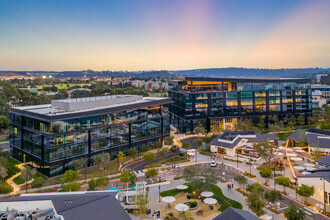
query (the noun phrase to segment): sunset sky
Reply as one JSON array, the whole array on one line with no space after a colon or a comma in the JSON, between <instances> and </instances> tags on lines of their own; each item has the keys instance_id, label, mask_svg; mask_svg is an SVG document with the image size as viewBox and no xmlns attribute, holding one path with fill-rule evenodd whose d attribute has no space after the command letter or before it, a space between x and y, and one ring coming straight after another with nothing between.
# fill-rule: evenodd
<instances>
[{"instance_id":1,"label":"sunset sky","mask_svg":"<svg viewBox=\"0 0 330 220\"><path fill-rule=\"evenodd\" d=\"M122 0L104 1L92 0L0 0L0 70L81 70L85 69L102 70L178 70L183 69L229 67L267 68L330 67L330 0Z\"/></svg>"}]
</instances>

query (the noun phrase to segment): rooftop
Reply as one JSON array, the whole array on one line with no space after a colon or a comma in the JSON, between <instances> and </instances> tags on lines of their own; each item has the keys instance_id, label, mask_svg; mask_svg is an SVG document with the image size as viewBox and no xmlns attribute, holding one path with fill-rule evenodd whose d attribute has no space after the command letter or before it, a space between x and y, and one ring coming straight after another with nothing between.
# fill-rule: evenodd
<instances>
[{"instance_id":1,"label":"rooftop","mask_svg":"<svg viewBox=\"0 0 330 220\"><path fill-rule=\"evenodd\" d=\"M10 110L15 113L27 115L31 117L43 120L48 121L56 119L63 119L67 118L78 117L92 115L97 115L109 113L113 113L122 111L127 110L132 110L138 108L142 108L156 105L160 105L167 104L171 102L171 98L161 97L145 97L133 95L117 95L115 96L103 96L82 98L74 99L52 100L51 104L42 105L38 105L18 107L14 107Z\"/></svg>"},{"instance_id":2,"label":"rooftop","mask_svg":"<svg viewBox=\"0 0 330 220\"><path fill-rule=\"evenodd\" d=\"M313 128L310 128L306 130L300 129L298 129L293 133L287 137L287 139L298 142L301 141L306 141L310 147L330 148L330 131L328 130L317 129Z\"/></svg>"},{"instance_id":3,"label":"rooftop","mask_svg":"<svg viewBox=\"0 0 330 220\"><path fill-rule=\"evenodd\" d=\"M214 218L214 220L258 220L259 218L254 215L250 212L245 210L237 209L238 208L229 207L223 212Z\"/></svg>"},{"instance_id":4,"label":"rooftop","mask_svg":"<svg viewBox=\"0 0 330 220\"><path fill-rule=\"evenodd\" d=\"M219 77L215 78L209 77L185 77L184 80L189 81L215 81L234 82L258 82L262 83L267 82L310 82L311 80L307 78L291 78L271 77Z\"/></svg>"},{"instance_id":5,"label":"rooftop","mask_svg":"<svg viewBox=\"0 0 330 220\"><path fill-rule=\"evenodd\" d=\"M241 139L246 139L248 143L256 142L260 142L268 140L278 140L277 136L274 134L264 134L256 133L253 131L226 131L210 142L210 145L220 146L222 147L229 148L233 149L239 143L243 140Z\"/></svg>"},{"instance_id":6,"label":"rooftop","mask_svg":"<svg viewBox=\"0 0 330 220\"><path fill-rule=\"evenodd\" d=\"M112 220L122 219L120 220L130 219L129 215L128 215L124 209L116 199L116 192L106 191L95 191L93 192L81 192L59 193L46 193L28 194L17 197L13 197L6 199L0 200L0 207L9 207L9 209L12 209L14 205L19 205L18 202L24 202L21 204L26 204L26 201L40 201L44 202L51 201L57 215L63 216L64 219L107 219Z\"/></svg>"}]
</instances>

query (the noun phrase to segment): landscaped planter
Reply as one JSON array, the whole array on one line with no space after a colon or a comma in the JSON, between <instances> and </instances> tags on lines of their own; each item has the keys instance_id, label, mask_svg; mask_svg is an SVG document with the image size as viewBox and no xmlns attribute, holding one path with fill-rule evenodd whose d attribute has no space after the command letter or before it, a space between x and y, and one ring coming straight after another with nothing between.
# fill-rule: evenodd
<instances>
[{"instance_id":1,"label":"landscaped planter","mask_svg":"<svg viewBox=\"0 0 330 220\"><path fill-rule=\"evenodd\" d=\"M191 201L183 203L186 204L189 208L189 210L195 210L199 208L199 206L198 202L194 201L189 202ZM196 206L192 206L192 208L190 204L192 204L192 203L196 203Z\"/></svg>"}]
</instances>

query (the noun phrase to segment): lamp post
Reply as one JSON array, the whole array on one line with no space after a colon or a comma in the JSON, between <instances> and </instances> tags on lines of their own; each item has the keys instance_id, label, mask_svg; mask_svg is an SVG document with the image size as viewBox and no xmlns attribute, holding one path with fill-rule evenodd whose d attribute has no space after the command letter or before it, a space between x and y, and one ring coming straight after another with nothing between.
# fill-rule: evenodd
<instances>
[{"instance_id":1,"label":"lamp post","mask_svg":"<svg viewBox=\"0 0 330 220\"><path fill-rule=\"evenodd\" d=\"M326 202L326 196L327 196L325 192L325 178L323 174L323 177L320 178L320 180L323 180L323 196L324 210L326 214L326 204L327 200Z\"/></svg>"},{"instance_id":2,"label":"lamp post","mask_svg":"<svg viewBox=\"0 0 330 220\"><path fill-rule=\"evenodd\" d=\"M195 153L195 158L197 164L197 154L198 152L196 148Z\"/></svg>"},{"instance_id":3,"label":"lamp post","mask_svg":"<svg viewBox=\"0 0 330 220\"><path fill-rule=\"evenodd\" d=\"M250 175L251 173L251 169L252 165L251 154L250 156L251 152L252 151L249 151L249 155L250 169Z\"/></svg>"},{"instance_id":4,"label":"lamp post","mask_svg":"<svg viewBox=\"0 0 330 220\"><path fill-rule=\"evenodd\" d=\"M298 179L296 179L296 191L295 189L296 195L296 201L297 199L297 191L298 183Z\"/></svg>"},{"instance_id":5,"label":"lamp post","mask_svg":"<svg viewBox=\"0 0 330 220\"><path fill-rule=\"evenodd\" d=\"M237 162L237 168L238 166L238 151L236 149Z\"/></svg>"},{"instance_id":6,"label":"lamp post","mask_svg":"<svg viewBox=\"0 0 330 220\"><path fill-rule=\"evenodd\" d=\"M160 183L159 186L159 204L161 202L160 193Z\"/></svg>"},{"instance_id":7,"label":"lamp post","mask_svg":"<svg viewBox=\"0 0 330 220\"><path fill-rule=\"evenodd\" d=\"M274 188L276 191L276 187L275 174L275 170L276 166L275 159L274 157L274 175L273 173L274 177Z\"/></svg>"}]
</instances>

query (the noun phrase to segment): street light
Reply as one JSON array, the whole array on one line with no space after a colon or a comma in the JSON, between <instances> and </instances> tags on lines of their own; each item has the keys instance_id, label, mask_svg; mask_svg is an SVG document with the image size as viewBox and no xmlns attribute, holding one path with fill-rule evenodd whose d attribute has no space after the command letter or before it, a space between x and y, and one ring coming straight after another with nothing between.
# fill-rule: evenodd
<instances>
[{"instance_id":1,"label":"street light","mask_svg":"<svg viewBox=\"0 0 330 220\"><path fill-rule=\"evenodd\" d=\"M274 188L276 191L276 186L275 175L275 171L276 167L275 158L274 159Z\"/></svg>"},{"instance_id":2,"label":"street light","mask_svg":"<svg viewBox=\"0 0 330 220\"><path fill-rule=\"evenodd\" d=\"M323 177L320 178L320 180L323 180L323 198L324 202L323 200L324 206L324 210L326 214L326 206L327 198L326 200L327 196L325 190L325 178L323 174Z\"/></svg>"},{"instance_id":3,"label":"street light","mask_svg":"<svg viewBox=\"0 0 330 220\"><path fill-rule=\"evenodd\" d=\"M161 202L160 193L160 183L159 186L159 204Z\"/></svg>"}]
</instances>

